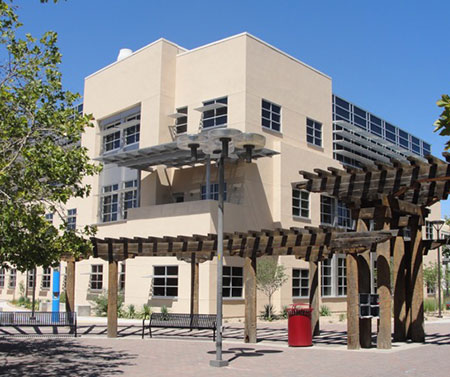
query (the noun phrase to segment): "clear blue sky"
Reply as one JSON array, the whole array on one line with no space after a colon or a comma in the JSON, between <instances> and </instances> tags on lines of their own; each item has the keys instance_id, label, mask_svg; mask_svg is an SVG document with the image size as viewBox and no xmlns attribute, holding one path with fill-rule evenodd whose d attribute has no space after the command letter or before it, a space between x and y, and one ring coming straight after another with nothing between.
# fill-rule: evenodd
<instances>
[{"instance_id":1,"label":"clear blue sky","mask_svg":"<svg viewBox=\"0 0 450 377\"><path fill-rule=\"evenodd\" d=\"M253 0L202 1L192 0L70 0L54 4L40 4L38 0L16 0L25 31L37 36L47 30L58 31L59 44L63 57L62 71L66 88L82 93L84 77L114 61L120 48L138 49L161 37L168 39L189 49L246 31L277 47L332 77L334 92L431 143L433 155L441 156L445 139L433 133L433 123L441 112L435 103L442 93L450 93L450 1L426 0L379 0L375 1L361 0L279 1ZM443 203L443 215L450 215L450 203Z\"/></svg>"}]
</instances>

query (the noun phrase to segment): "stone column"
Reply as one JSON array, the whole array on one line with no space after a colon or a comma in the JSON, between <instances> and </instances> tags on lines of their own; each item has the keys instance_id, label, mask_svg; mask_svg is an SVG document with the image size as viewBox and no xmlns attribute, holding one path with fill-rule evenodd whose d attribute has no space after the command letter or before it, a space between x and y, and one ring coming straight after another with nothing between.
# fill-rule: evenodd
<instances>
[{"instance_id":1,"label":"stone column","mask_svg":"<svg viewBox=\"0 0 450 377\"><path fill-rule=\"evenodd\" d=\"M245 320L244 339L245 343L257 343L257 299L256 276L256 256L245 256L244 267L245 291Z\"/></svg>"},{"instance_id":2,"label":"stone column","mask_svg":"<svg viewBox=\"0 0 450 377\"><path fill-rule=\"evenodd\" d=\"M192 253L191 260L191 303L190 310L191 314L199 314L199 264L196 260L196 258L195 253Z\"/></svg>"},{"instance_id":3,"label":"stone column","mask_svg":"<svg viewBox=\"0 0 450 377\"><path fill-rule=\"evenodd\" d=\"M117 332L118 320L117 316L118 298L118 262L115 260L109 260L108 279L108 296L107 331L107 338L117 338Z\"/></svg>"},{"instance_id":4,"label":"stone column","mask_svg":"<svg viewBox=\"0 0 450 377\"><path fill-rule=\"evenodd\" d=\"M406 261L404 240L402 236L397 236L394 241L394 263L393 270L394 310L394 341L406 341L406 319L407 315L406 306Z\"/></svg>"},{"instance_id":5,"label":"stone column","mask_svg":"<svg viewBox=\"0 0 450 377\"><path fill-rule=\"evenodd\" d=\"M358 284L358 267L357 256L354 254L347 254L346 259L347 288L347 349L360 349L359 330L359 302L358 291L359 293Z\"/></svg>"},{"instance_id":6,"label":"stone column","mask_svg":"<svg viewBox=\"0 0 450 377\"><path fill-rule=\"evenodd\" d=\"M319 319L320 315L319 302L319 281L318 262L314 261L309 261L309 304L313 310L311 319L312 335L316 336L320 335L320 326Z\"/></svg>"},{"instance_id":7,"label":"stone column","mask_svg":"<svg viewBox=\"0 0 450 377\"><path fill-rule=\"evenodd\" d=\"M76 270L75 265L75 260L68 260L67 263L66 287L66 312L74 312L75 310L75 274Z\"/></svg>"}]
</instances>

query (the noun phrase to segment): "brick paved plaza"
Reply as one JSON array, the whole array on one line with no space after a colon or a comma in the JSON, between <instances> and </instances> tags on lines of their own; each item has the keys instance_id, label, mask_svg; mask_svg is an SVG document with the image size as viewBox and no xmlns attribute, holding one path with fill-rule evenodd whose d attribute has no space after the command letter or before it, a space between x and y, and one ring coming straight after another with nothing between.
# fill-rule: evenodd
<instances>
[{"instance_id":1,"label":"brick paved plaza","mask_svg":"<svg viewBox=\"0 0 450 377\"><path fill-rule=\"evenodd\" d=\"M388 377L403 376L448 376L450 368L450 319L426 323L427 344L394 344L393 349L388 351L369 350L349 351L345 347L344 324L324 325L323 335L309 348L288 348L285 327L278 324L259 324L259 333L263 340L257 344L245 345L239 339L242 330L239 324L228 324L225 330L224 357L230 361L229 367L220 369L211 368L208 363L214 356L215 347L209 332L155 330L155 338L140 340L140 329L137 324L121 325L120 330L121 338L108 339L103 335L106 330L101 324L81 325L81 338L55 337L0 337L0 376L69 376L73 377L102 376L240 376L344 376L384 376Z\"/></svg>"}]
</instances>

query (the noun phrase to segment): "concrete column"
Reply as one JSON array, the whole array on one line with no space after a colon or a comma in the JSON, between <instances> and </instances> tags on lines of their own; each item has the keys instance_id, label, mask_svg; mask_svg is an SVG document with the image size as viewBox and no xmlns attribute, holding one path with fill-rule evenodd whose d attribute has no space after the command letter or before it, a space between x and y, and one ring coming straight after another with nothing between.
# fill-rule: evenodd
<instances>
[{"instance_id":1,"label":"concrete column","mask_svg":"<svg viewBox=\"0 0 450 377\"><path fill-rule=\"evenodd\" d=\"M320 315L319 302L319 284L318 286L319 279L318 266L318 262L310 261L309 264L309 303L313 310L311 315L312 315L311 319L312 335L316 336L320 335L320 326L319 319Z\"/></svg>"},{"instance_id":2,"label":"concrete column","mask_svg":"<svg viewBox=\"0 0 450 377\"><path fill-rule=\"evenodd\" d=\"M250 257L246 256L244 263L245 294L245 320L244 339L245 343L257 343L257 298L256 275L256 257L252 256Z\"/></svg>"}]
</instances>

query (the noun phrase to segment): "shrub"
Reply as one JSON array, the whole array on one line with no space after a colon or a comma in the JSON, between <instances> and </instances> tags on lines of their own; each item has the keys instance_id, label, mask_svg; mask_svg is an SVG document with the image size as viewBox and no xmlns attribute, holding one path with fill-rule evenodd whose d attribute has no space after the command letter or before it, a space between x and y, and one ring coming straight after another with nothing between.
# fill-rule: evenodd
<instances>
[{"instance_id":1,"label":"shrub","mask_svg":"<svg viewBox=\"0 0 450 377\"><path fill-rule=\"evenodd\" d=\"M138 318L143 319L149 319L152 312L151 308L148 304L144 304L141 311L138 314Z\"/></svg>"},{"instance_id":2,"label":"shrub","mask_svg":"<svg viewBox=\"0 0 450 377\"><path fill-rule=\"evenodd\" d=\"M328 306L324 305L321 305L320 310L320 316L331 316L331 311Z\"/></svg>"},{"instance_id":3,"label":"shrub","mask_svg":"<svg viewBox=\"0 0 450 377\"><path fill-rule=\"evenodd\" d=\"M163 321L164 320L168 320L169 318L168 313L169 315L169 309L165 305L161 307L161 312Z\"/></svg>"},{"instance_id":4,"label":"shrub","mask_svg":"<svg viewBox=\"0 0 450 377\"><path fill-rule=\"evenodd\" d=\"M346 320L346 314L344 313L340 313L339 316L339 321L342 322L345 320Z\"/></svg>"},{"instance_id":5,"label":"shrub","mask_svg":"<svg viewBox=\"0 0 450 377\"><path fill-rule=\"evenodd\" d=\"M271 321L277 317L272 305L266 304L265 306L264 304L264 309L261 313L261 319L269 321Z\"/></svg>"},{"instance_id":6,"label":"shrub","mask_svg":"<svg viewBox=\"0 0 450 377\"><path fill-rule=\"evenodd\" d=\"M96 316L104 317L107 316L108 308L108 297L107 290L104 290L103 292L96 297L94 299L92 302L94 307L93 308L94 312ZM122 305L123 307L124 298L122 294L118 294L117 311L119 316L122 312Z\"/></svg>"},{"instance_id":7,"label":"shrub","mask_svg":"<svg viewBox=\"0 0 450 377\"><path fill-rule=\"evenodd\" d=\"M280 314L281 318L286 319L288 318L288 306L283 306L282 309L281 316Z\"/></svg>"}]
</instances>

